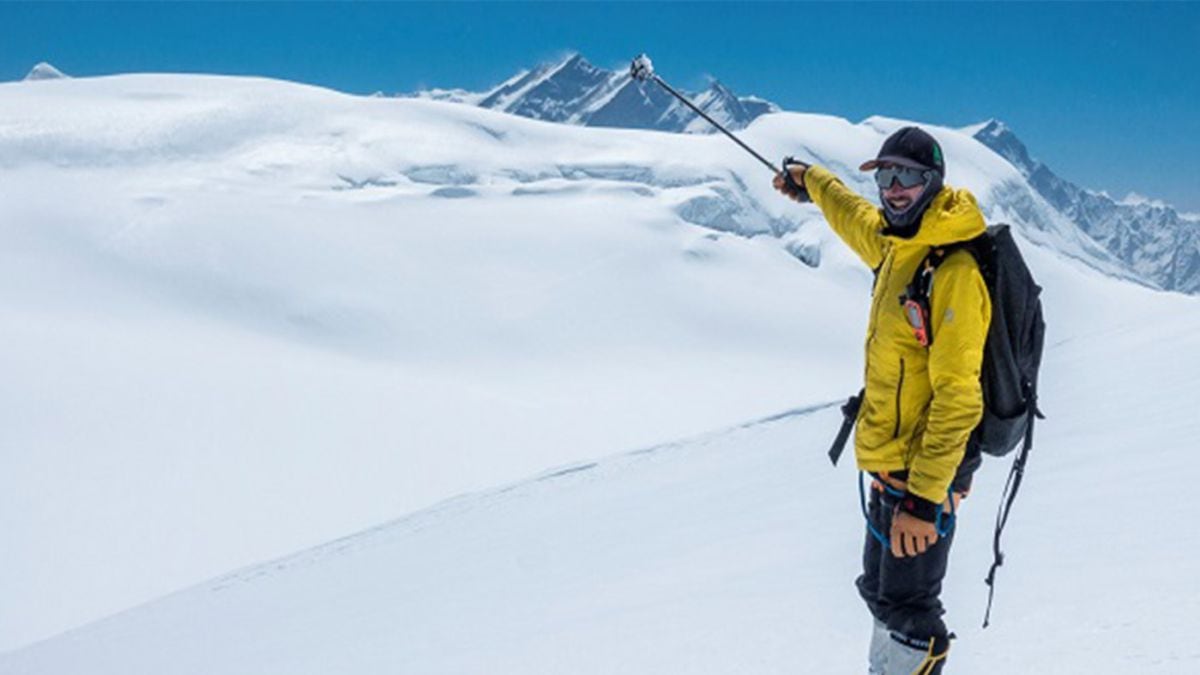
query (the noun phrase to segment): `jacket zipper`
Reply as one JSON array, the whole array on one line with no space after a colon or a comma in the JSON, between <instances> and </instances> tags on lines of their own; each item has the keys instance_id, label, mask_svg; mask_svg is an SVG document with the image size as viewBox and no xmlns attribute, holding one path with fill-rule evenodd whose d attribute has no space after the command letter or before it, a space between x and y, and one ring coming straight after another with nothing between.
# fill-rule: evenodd
<instances>
[{"instance_id":1,"label":"jacket zipper","mask_svg":"<svg viewBox=\"0 0 1200 675\"><path fill-rule=\"evenodd\" d=\"M901 396L905 373L905 362L902 357L900 360L900 375L896 391L895 416L895 425L893 439L899 438L901 427Z\"/></svg>"},{"instance_id":2,"label":"jacket zipper","mask_svg":"<svg viewBox=\"0 0 1200 675\"><path fill-rule=\"evenodd\" d=\"M873 343L878 327L879 315L883 310L882 299L876 295L886 289L891 273L894 260L894 256L888 256L885 261L880 274L876 277L875 284L872 293L872 308L870 320L870 334L868 337L868 344Z\"/></svg>"}]
</instances>

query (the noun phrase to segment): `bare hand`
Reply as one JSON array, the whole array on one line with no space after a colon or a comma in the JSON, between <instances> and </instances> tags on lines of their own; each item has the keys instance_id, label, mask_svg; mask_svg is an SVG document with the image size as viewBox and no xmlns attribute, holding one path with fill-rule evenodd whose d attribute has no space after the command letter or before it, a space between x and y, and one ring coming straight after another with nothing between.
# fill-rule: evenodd
<instances>
[{"instance_id":1,"label":"bare hand","mask_svg":"<svg viewBox=\"0 0 1200 675\"><path fill-rule=\"evenodd\" d=\"M906 512L897 510L893 518L890 534L891 552L896 557L915 557L925 552L936 543L939 537L935 524L923 520Z\"/></svg>"}]
</instances>

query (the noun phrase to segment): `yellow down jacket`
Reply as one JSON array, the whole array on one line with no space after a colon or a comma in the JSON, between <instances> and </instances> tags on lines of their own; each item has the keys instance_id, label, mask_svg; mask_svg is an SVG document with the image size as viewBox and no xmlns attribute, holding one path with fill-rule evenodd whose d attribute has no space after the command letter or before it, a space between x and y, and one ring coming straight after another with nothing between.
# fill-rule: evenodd
<instances>
[{"instance_id":1,"label":"yellow down jacket","mask_svg":"<svg viewBox=\"0 0 1200 675\"><path fill-rule=\"evenodd\" d=\"M832 228L869 267L877 271L866 339L865 394L855 429L855 449L858 468L871 472L908 471L908 491L934 503L942 503L963 458L968 437L981 418L983 409L980 375L984 346L991 318L991 303L985 283L970 252L952 252L937 269L931 293L930 322L934 341L928 349L919 343L906 318L900 298L931 248L973 238L985 232L985 221L971 192L945 187L935 196L922 218L918 233L909 240L886 235L883 211L849 189L829 171L815 165L805 172L804 183L814 203L821 209Z\"/></svg>"}]
</instances>

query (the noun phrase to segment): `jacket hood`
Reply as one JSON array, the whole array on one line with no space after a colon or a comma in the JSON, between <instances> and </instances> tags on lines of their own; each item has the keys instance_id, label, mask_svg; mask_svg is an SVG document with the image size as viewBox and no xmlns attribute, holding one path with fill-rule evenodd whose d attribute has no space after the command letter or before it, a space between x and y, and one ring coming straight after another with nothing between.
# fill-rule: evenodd
<instances>
[{"instance_id":1,"label":"jacket hood","mask_svg":"<svg viewBox=\"0 0 1200 675\"><path fill-rule=\"evenodd\" d=\"M972 193L965 189L957 189L946 186L942 188L932 201L923 215L918 231L911 238L906 238L885 234L886 238L895 246L905 247L910 246L933 247L972 239L986 232L986 223Z\"/></svg>"}]
</instances>

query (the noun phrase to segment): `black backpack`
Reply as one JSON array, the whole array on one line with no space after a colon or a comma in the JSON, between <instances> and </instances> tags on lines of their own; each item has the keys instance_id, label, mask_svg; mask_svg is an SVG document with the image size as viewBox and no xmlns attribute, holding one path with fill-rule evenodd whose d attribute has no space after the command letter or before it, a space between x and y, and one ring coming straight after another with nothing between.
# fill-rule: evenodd
<instances>
[{"instance_id":1,"label":"black backpack","mask_svg":"<svg viewBox=\"0 0 1200 675\"><path fill-rule=\"evenodd\" d=\"M1037 379L1042 356L1045 329L1040 298L1041 287L1037 285L1024 261L1007 225L998 225L974 239L932 249L918 269L903 300L923 308L926 326L936 270L949 254L959 250L969 251L978 264L988 290L992 305L992 316L985 347L981 376L984 405L983 417L968 441L975 449L992 456L1005 456L1020 446L1012 466L998 512L993 545L994 561L986 579L989 590L988 608L984 620L985 629L989 622L996 570L1003 564L1000 537L1021 482L1032 442L1034 419L1045 419L1037 406ZM937 337L931 334L923 341L930 343Z\"/></svg>"}]
</instances>

